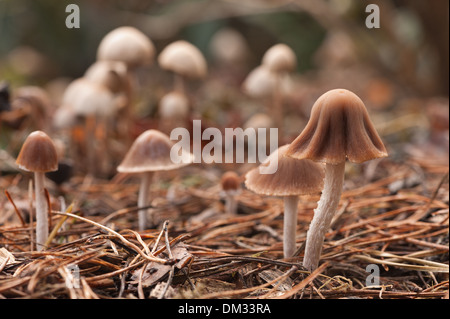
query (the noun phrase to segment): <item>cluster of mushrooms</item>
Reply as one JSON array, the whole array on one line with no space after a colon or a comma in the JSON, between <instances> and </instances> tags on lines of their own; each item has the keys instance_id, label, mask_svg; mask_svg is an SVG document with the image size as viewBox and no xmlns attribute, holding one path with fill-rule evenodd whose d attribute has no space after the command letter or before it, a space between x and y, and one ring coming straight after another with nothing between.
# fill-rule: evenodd
<instances>
[{"instance_id":1,"label":"cluster of mushrooms","mask_svg":"<svg viewBox=\"0 0 450 319\"><path fill-rule=\"evenodd\" d=\"M296 256L296 235L299 195L320 194L320 198L307 234L303 263L304 267L311 271L318 267L324 240L338 206L343 188L346 160L357 163L387 156L387 152L370 119L363 101L352 92L345 89L333 89L320 96L312 107L308 123L295 140L278 148L259 166L266 166L276 159L278 167L274 174L262 174L258 166L252 169L245 175L245 187L258 194L282 197L284 202L283 254L285 258ZM72 82L66 90L58 120L72 113L84 115L86 130L92 130L86 137L86 144L90 145L96 139L94 128L99 125L110 125L111 114L121 113L122 122L126 126L133 95L133 73L139 66L150 63L155 55L154 46L144 34L131 27L121 27L110 32L101 42L98 49L98 61L86 72L85 76ZM154 171L178 169L193 162L194 156L190 153L180 154L183 160L178 164L171 160L170 153L174 143L166 133L156 129L150 129L137 136L117 169L119 173L139 175L141 182L138 197L138 225L140 232L148 227L149 188ZM48 236L48 210L45 191L45 173L58 170L58 156L56 148L50 137L40 129L31 133L25 141L16 162L20 169L34 173L35 204L36 210L36 243L39 250L43 249ZM185 114L189 106L186 96L186 78L203 78L207 71L206 62L198 49L186 41L177 41L167 46L158 57L158 62L162 68L174 73L173 88L161 101L167 114ZM278 44L269 50L263 58L261 66L254 70L244 84L244 89L251 94L262 95L271 90L276 92L271 103L281 105L283 80L296 66L295 55L289 47L283 44ZM240 192L242 178L235 172L229 171L224 174L221 181L226 200L227 213L236 215L237 209L236 195ZM282 109L273 107L276 113L271 115L281 129ZM95 165L92 155L88 149L86 155L89 159L87 165ZM276 76L268 77L263 76L268 72ZM263 80L252 79L261 76ZM179 121L171 124L180 125Z\"/></svg>"}]
</instances>

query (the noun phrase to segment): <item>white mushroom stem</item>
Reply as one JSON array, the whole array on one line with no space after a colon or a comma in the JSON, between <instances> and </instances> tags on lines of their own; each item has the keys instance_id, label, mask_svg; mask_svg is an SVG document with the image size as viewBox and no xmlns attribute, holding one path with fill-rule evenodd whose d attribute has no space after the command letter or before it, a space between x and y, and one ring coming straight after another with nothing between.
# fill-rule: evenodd
<instances>
[{"instance_id":1,"label":"white mushroom stem","mask_svg":"<svg viewBox=\"0 0 450 319\"><path fill-rule=\"evenodd\" d=\"M317 268L319 261L326 232L329 230L333 217L337 209L343 189L343 185L345 169L345 161L336 165L330 164L326 164L325 172L324 187L322 194L317 207L314 212L314 216L311 223L307 236L303 266L307 269L311 271Z\"/></svg>"},{"instance_id":2,"label":"white mushroom stem","mask_svg":"<svg viewBox=\"0 0 450 319\"><path fill-rule=\"evenodd\" d=\"M182 75L175 73L174 74L174 91L176 91L180 93L185 94L185 81Z\"/></svg>"},{"instance_id":3,"label":"white mushroom stem","mask_svg":"<svg viewBox=\"0 0 450 319\"><path fill-rule=\"evenodd\" d=\"M297 215L297 210L299 198L298 196L284 196L284 219L283 252L285 258L292 257L296 250L296 237Z\"/></svg>"},{"instance_id":4,"label":"white mushroom stem","mask_svg":"<svg viewBox=\"0 0 450 319\"><path fill-rule=\"evenodd\" d=\"M231 215L233 215L237 214L237 202L235 196L236 196L236 192L230 191L225 193L225 208L227 213Z\"/></svg>"},{"instance_id":5,"label":"white mushroom stem","mask_svg":"<svg viewBox=\"0 0 450 319\"><path fill-rule=\"evenodd\" d=\"M142 172L140 187L138 197L138 207L143 207L147 206L149 202L148 197L149 190L151 181L152 179L152 172L144 172L143 174ZM147 226L147 209L140 209L138 212L138 226L140 231L143 231Z\"/></svg>"},{"instance_id":6,"label":"white mushroom stem","mask_svg":"<svg viewBox=\"0 0 450 319\"><path fill-rule=\"evenodd\" d=\"M44 181L45 177L44 172L34 172L35 182L35 190L36 228L36 242L37 250L41 251L44 247L45 249L44 244L47 240L49 232L48 229L48 212L47 203L45 198Z\"/></svg>"}]
</instances>

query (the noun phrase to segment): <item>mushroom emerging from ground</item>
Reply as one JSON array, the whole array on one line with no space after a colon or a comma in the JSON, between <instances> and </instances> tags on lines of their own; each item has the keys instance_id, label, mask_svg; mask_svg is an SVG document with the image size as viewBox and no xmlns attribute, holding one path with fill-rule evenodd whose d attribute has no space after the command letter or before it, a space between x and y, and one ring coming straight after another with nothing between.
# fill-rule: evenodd
<instances>
[{"instance_id":1,"label":"mushroom emerging from ground","mask_svg":"<svg viewBox=\"0 0 450 319\"><path fill-rule=\"evenodd\" d=\"M305 269L313 270L317 268L325 235L329 228L333 217L336 211L342 193L346 159L355 163L360 163L373 159L388 156L386 149L369 117L366 107L360 98L352 92L344 89L335 89L327 92L320 97L312 107L310 119L303 131L291 144L285 155L298 159L308 159L326 163L324 188L307 235L304 262Z\"/></svg>"},{"instance_id":2,"label":"mushroom emerging from ground","mask_svg":"<svg viewBox=\"0 0 450 319\"><path fill-rule=\"evenodd\" d=\"M204 78L207 73L207 64L203 55L199 49L187 41L181 40L172 43L165 47L158 57L158 62L161 68L173 72L175 77L174 90L184 93L185 89L184 78Z\"/></svg>"},{"instance_id":3,"label":"mushroom emerging from ground","mask_svg":"<svg viewBox=\"0 0 450 319\"><path fill-rule=\"evenodd\" d=\"M296 249L295 243L297 220L297 208L300 195L320 193L323 186L324 169L322 165L306 159L302 160L298 160L284 156L289 145L285 145L280 147L267 158L261 165L266 166L274 161L278 161L277 171L272 174L261 174L259 167L253 169L248 172L245 177L245 184L247 188L259 194L283 197L284 205L284 233L283 237L284 243L283 247L284 257L292 257Z\"/></svg>"},{"instance_id":4,"label":"mushroom emerging from ground","mask_svg":"<svg viewBox=\"0 0 450 319\"><path fill-rule=\"evenodd\" d=\"M149 202L148 198L148 194L152 176L154 171L166 171L180 168L193 162L193 155L189 153L178 154L181 158L179 163L173 162L171 158L171 149L174 144L167 135L159 131L150 129L144 132L135 140L122 162L117 168L118 172L127 173L140 174L141 181L138 198L138 207L143 207L147 206ZM139 212L139 230L144 230L147 225L147 209L141 209Z\"/></svg>"},{"instance_id":5,"label":"mushroom emerging from ground","mask_svg":"<svg viewBox=\"0 0 450 319\"><path fill-rule=\"evenodd\" d=\"M159 122L161 132L167 133L171 132L174 128L186 126L186 122L189 118L190 104L189 100L184 93L176 91L171 91L163 96L160 101L158 106L158 110L161 121Z\"/></svg>"},{"instance_id":6,"label":"mushroom emerging from ground","mask_svg":"<svg viewBox=\"0 0 450 319\"><path fill-rule=\"evenodd\" d=\"M241 188L241 179L238 174L233 171L227 171L222 175L221 180L221 184L222 190L225 196L225 204L226 212L230 215L235 215L237 212L237 202L235 197L240 192Z\"/></svg>"},{"instance_id":7,"label":"mushroom emerging from ground","mask_svg":"<svg viewBox=\"0 0 450 319\"><path fill-rule=\"evenodd\" d=\"M57 152L54 143L47 134L41 131L34 131L27 137L17 158L16 163L20 169L34 173L35 183L36 230L36 241L38 250L42 250L48 237L48 210L44 188L45 172L50 172L58 170L58 163Z\"/></svg>"}]
</instances>

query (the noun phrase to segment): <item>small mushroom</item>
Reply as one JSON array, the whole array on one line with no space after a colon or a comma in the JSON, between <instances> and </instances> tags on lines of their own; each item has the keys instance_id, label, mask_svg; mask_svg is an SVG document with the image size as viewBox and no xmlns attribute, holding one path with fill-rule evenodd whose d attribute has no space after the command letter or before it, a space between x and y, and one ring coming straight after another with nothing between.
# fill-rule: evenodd
<instances>
[{"instance_id":1,"label":"small mushroom","mask_svg":"<svg viewBox=\"0 0 450 319\"><path fill-rule=\"evenodd\" d=\"M25 141L17 158L16 163L20 169L34 173L35 184L36 230L36 241L38 250L42 250L48 237L48 210L44 188L45 172L50 172L58 170L58 163L57 152L54 143L47 134L41 131L34 131L29 135Z\"/></svg>"},{"instance_id":2,"label":"small mushroom","mask_svg":"<svg viewBox=\"0 0 450 319\"><path fill-rule=\"evenodd\" d=\"M184 93L185 89L184 78L204 78L207 73L207 64L203 55L199 49L187 41L180 40L172 43L165 47L158 57L158 62L161 68L174 73L175 79L175 90Z\"/></svg>"},{"instance_id":3,"label":"small mushroom","mask_svg":"<svg viewBox=\"0 0 450 319\"><path fill-rule=\"evenodd\" d=\"M186 121L189 117L190 103L188 99L184 93L176 91L171 91L162 97L159 103L158 110L161 120L159 124L160 126L160 130L168 134L173 128L186 126Z\"/></svg>"},{"instance_id":4,"label":"small mushroom","mask_svg":"<svg viewBox=\"0 0 450 319\"><path fill-rule=\"evenodd\" d=\"M167 135L159 131L151 129L144 132L135 140L121 163L117 168L117 172L126 173L139 174L141 179L138 200L138 207L145 207L149 204L148 194L152 176L154 171L166 171L180 168L193 162L193 155L189 153L184 153L179 156L183 157L179 163L173 162L171 158L171 149L174 144ZM147 226L147 209L140 209L138 214L139 224L139 230L144 230Z\"/></svg>"},{"instance_id":5,"label":"small mushroom","mask_svg":"<svg viewBox=\"0 0 450 319\"><path fill-rule=\"evenodd\" d=\"M312 107L310 119L302 132L291 144L285 155L298 159L307 159L326 163L325 173L324 188L308 232L307 237L303 266L311 271L317 268L325 235L328 230L339 203L343 187L346 159L355 163L361 163L372 159L384 157L388 155L384 145L371 121L363 101L353 92L343 89L335 89L327 92L320 97Z\"/></svg>"},{"instance_id":6,"label":"small mushroom","mask_svg":"<svg viewBox=\"0 0 450 319\"><path fill-rule=\"evenodd\" d=\"M272 196L279 196L283 197L284 205L284 223L283 250L285 258L292 257L296 249L295 243L297 220L297 208L300 195L320 193L323 186L323 181L324 171L322 165L309 160L298 160L284 156L289 145L285 145L280 147L269 156L260 166L266 166L277 160L277 169L275 173L271 174L261 174L260 167L255 168L249 171L245 176L245 183L246 187L255 193Z\"/></svg>"},{"instance_id":7,"label":"small mushroom","mask_svg":"<svg viewBox=\"0 0 450 319\"><path fill-rule=\"evenodd\" d=\"M295 53L287 44L280 43L269 48L263 56L261 64L268 68L274 78L274 84L272 96L273 100L273 104L271 109L273 112L274 120L279 130L278 134L280 139L283 140L284 131L283 126L284 109L283 104L283 87L284 80L289 73L294 71L297 65L297 61Z\"/></svg>"},{"instance_id":8,"label":"small mushroom","mask_svg":"<svg viewBox=\"0 0 450 319\"><path fill-rule=\"evenodd\" d=\"M226 213L230 215L235 215L237 212L237 206L236 195L238 195L241 189L241 180L238 174L233 171L227 171L222 175L221 180L221 184L222 190L225 196L225 203Z\"/></svg>"}]
</instances>

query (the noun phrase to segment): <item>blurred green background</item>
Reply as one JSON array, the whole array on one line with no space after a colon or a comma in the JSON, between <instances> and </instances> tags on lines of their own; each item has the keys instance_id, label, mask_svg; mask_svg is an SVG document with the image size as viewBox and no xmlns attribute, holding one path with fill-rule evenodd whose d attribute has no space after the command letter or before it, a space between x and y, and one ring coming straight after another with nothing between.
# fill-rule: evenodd
<instances>
[{"instance_id":1,"label":"blurred green background","mask_svg":"<svg viewBox=\"0 0 450 319\"><path fill-rule=\"evenodd\" d=\"M356 45L359 59L376 67L392 80L418 94L426 96L441 95L448 96L448 0L423 1L417 0L401 1L311 0L307 1L269 0L182 0L178 1L162 0L147 1L135 0L130 1L82 0L75 1L35 0L0 0L0 78L8 80L14 85L27 84L43 84L56 77L65 76L72 78L81 76L89 65L95 61L95 52L102 37L113 28L124 25L132 25L146 33L154 42L158 52L168 43L177 39L185 39L199 47L209 60L208 46L214 33L224 26L232 27L241 32L250 45L253 59L248 68L256 66L267 48L278 42L284 42L293 48L299 59L298 71L302 73L322 67L321 62L314 58L317 51L329 33L341 31L348 35ZM368 29L365 25L366 14L365 7L371 3L379 4L381 12L381 29ZM81 26L78 30L65 28L66 6L71 3L78 4L81 14Z\"/></svg>"}]
</instances>

